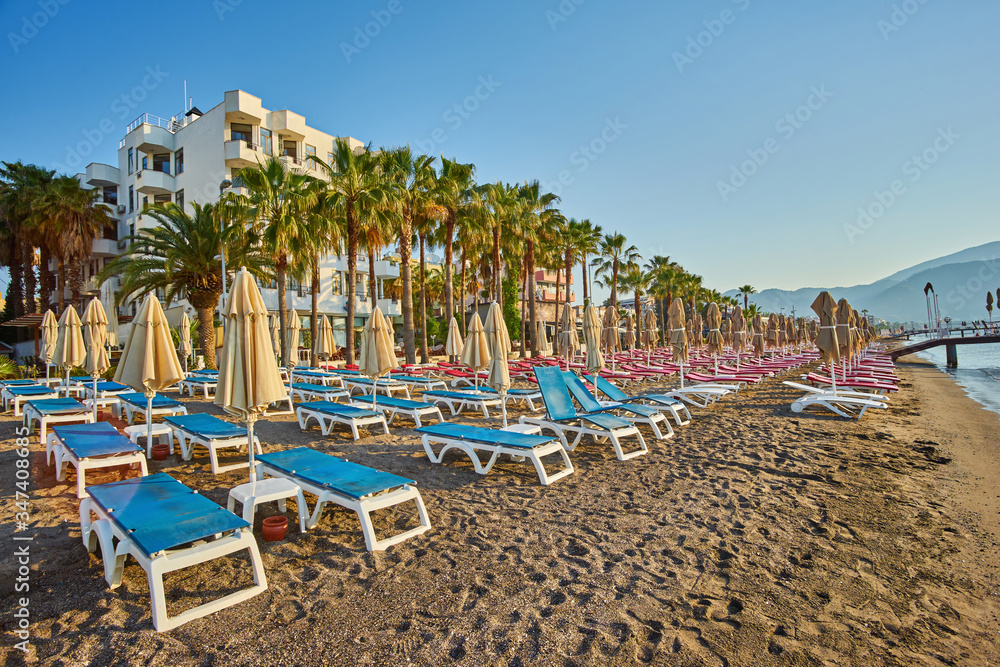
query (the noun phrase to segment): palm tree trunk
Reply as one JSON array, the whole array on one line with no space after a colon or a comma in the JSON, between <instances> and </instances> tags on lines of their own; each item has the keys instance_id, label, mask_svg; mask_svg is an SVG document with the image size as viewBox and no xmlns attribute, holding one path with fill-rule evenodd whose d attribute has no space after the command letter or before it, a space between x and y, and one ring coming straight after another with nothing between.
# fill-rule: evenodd
<instances>
[{"instance_id":1,"label":"palm tree trunk","mask_svg":"<svg viewBox=\"0 0 1000 667\"><path fill-rule=\"evenodd\" d=\"M24 314L23 270L23 267L20 261L14 261L9 268L11 277L9 291L7 296L11 301L11 311L15 318Z\"/></svg>"},{"instance_id":2,"label":"palm tree trunk","mask_svg":"<svg viewBox=\"0 0 1000 667\"><path fill-rule=\"evenodd\" d=\"M588 305L589 300L587 270L587 253L582 253L581 265L582 267L582 277L583 283L582 287L583 291L583 302L585 306Z\"/></svg>"},{"instance_id":3,"label":"palm tree trunk","mask_svg":"<svg viewBox=\"0 0 1000 667\"><path fill-rule=\"evenodd\" d=\"M558 341L560 321L559 314L559 289L561 282L561 268L556 268L556 286L555 291L556 295L554 308L555 312L554 316L555 318L555 333L556 341Z\"/></svg>"},{"instance_id":4,"label":"palm tree trunk","mask_svg":"<svg viewBox=\"0 0 1000 667\"><path fill-rule=\"evenodd\" d=\"M204 306L202 307L197 307L201 353L204 359L206 367L210 369L216 369L217 365L215 352L216 350L214 320L213 314L214 306ZM221 292L214 294L213 302L217 302Z\"/></svg>"},{"instance_id":5,"label":"palm tree trunk","mask_svg":"<svg viewBox=\"0 0 1000 667\"><path fill-rule=\"evenodd\" d=\"M421 363L426 364L429 362L429 353L427 335L427 309L426 278L425 271L426 267L425 254L425 248L426 234L419 234L419 250L420 264L419 268L420 282L420 309L422 338Z\"/></svg>"},{"instance_id":6,"label":"palm tree trunk","mask_svg":"<svg viewBox=\"0 0 1000 667\"><path fill-rule=\"evenodd\" d=\"M374 248L368 248L369 272L369 287L371 307L373 311L377 306L377 284L375 271Z\"/></svg>"},{"instance_id":7,"label":"palm tree trunk","mask_svg":"<svg viewBox=\"0 0 1000 667\"><path fill-rule=\"evenodd\" d=\"M81 259L77 257L73 257L70 261L69 275L71 292L71 304L78 308L81 306L81 294L83 285L82 268L82 263Z\"/></svg>"},{"instance_id":8,"label":"palm tree trunk","mask_svg":"<svg viewBox=\"0 0 1000 667\"><path fill-rule=\"evenodd\" d=\"M617 287L618 265L618 260L614 259L612 265L611 294L611 308L617 308Z\"/></svg>"},{"instance_id":9,"label":"palm tree trunk","mask_svg":"<svg viewBox=\"0 0 1000 667\"><path fill-rule=\"evenodd\" d=\"M290 355L294 353L297 360L297 350L290 350L287 341L287 331L288 323L286 320L287 300L286 289L286 268L287 262L283 255L278 257L275 268L278 293L278 300L279 320L281 359L283 366L288 366Z\"/></svg>"},{"instance_id":10,"label":"palm tree trunk","mask_svg":"<svg viewBox=\"0 0 1000 667\"><path fill-rule=\"evenodd\" d=\"M502 284L500 260L500 225L498 221L493 230L492 264L494 275L494 299L502 309L503 305L502 300Z\"/></svg>"},{"instance_id":11,"label":"palm tree trunk","mask_svg":"<svg viewBox=\"0 0 1000 667\"><path fill-rule=\"evenodd\" d=\"M404 223L400 236L399 249L401 263L400 270L402 281L402 288L401 301L403 324L403 343L405 360L407 364L415 363L413 308L412 296L411 253L411 247L412 225L410 219L409 212L405 212Z\"/></svg>"},{"instance_id":12,"label":"palm tree trunk","mask_svg":"<svg viewBox=\"0 0 1000 667\"><path fill-rule=\"evenodd\" d=\"M25 314L37 313L36 302L37 283L34 269L34 247L30 242L22 241L21 245L22 269L23 273L24 289Z\"/></svg>"},{"instance_id":13,"label":"palm tree trunk","mask_svg":"<svg viewBox=\"0 0 1000 667\"><path fill-rule=\"evenodd\" d=\"M537 326L537 319L535 291L535 269L534 246L533 241L528 241L526 252L526 263L529 304L529 314L532 358L538 356L538 343L536 334Z\"/></svg>"},{"instance_id":14,"label":"palm tree trunk","mask_svg":"<svg viewBox=\"0 0 1000 667\"><path fill-rule=\"evenodd\" d=\"M311 314L310 331L312 344L312 348L310 358L310 365L314 367L318 366L318 356L316 352L318 337L318 294L320 287L320 280L319 259L318 255L314 255L312 263L311 310Z\"/></svg>"},{"instance_id":15,"label":"palm tree trunk","mask_svg":"<svg viewBox=\"0 0 1000 667\"><path fill-rule=\"evenodd\" d=\"M346 292L347 306L345 333L346 364L354 364L354 328L356 295L355 297L356 282L358 235L357 225L354 216L352 204L348 202L346 214L348 242L347 247L348 265L347 288Z\"/></svg>"},{"instance_id":16,"label":"palm tree trunk","mask_svg":"<svg viewBox=\"0 0 1000 667\"><path fill-rule=\"evenodd\" d=\"M52 291L53 274L49 268L49 262L51 258L51 253L44 244L40 249L39 289L40 301L40 310L43 311L49 309Z\"/></svg>"},{"instance_id":17,"label":"palm tree trunk","mask_svg":"<svg viewBox=\"0 0 1000 667\"><path fill-rule=\"evenodd\" d=\"M66 273L66 263L64 258L61 255L58 260L58 281L56 286L58 301L58 306L60 314L65 310L65 298L66 282L67 278Z\"/></svg>"},{"instance_id":18,"label":"palm tree trunk","mask_svg":"<svg viewBox=\"0 0 1000 667\"><path fill-rule=\"evenodd\" d=\"M527 291L527 273L526 269L522 269L522 275L520 276L521 290L522 295L521 300L521 314L520 349L522 359L526 357L526 340L525 329L527 320L525 316Z\"/></svg>"},{"instance_id":19,"label":"palm tree trunk","mask_svg":"<svg viewBox=\"0 0 1000 667\"><path fill-rule=\"evenodd\" d=\"M448 211L445 223L445 282L444 286L445 308L445 320L450 323L451 318L454 316L454 305L452 279L453 247L453 241L455 221L455 212Z\"/></svg>"}]
</instances>

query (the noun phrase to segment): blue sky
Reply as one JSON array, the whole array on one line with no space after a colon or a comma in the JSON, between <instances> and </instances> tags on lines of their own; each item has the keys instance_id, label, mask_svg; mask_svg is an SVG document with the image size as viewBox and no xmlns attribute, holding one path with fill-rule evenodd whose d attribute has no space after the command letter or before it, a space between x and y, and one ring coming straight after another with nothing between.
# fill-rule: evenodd
<instances>
[{"instance_id":1,"label":"blue sky","mask_svg":"<svg viewBox=\"0 0 1000 667\"><path fill-rule=\"evenodd\" d=\"M295 110L316 128L385 146L403 144L477 164L479 182L537 179L561 196L563 212L624 233L643 256L668 255L721 291L749 282L759 289L864 284L926 259L998 239L1000 125L995 121L1000 102L1000 4L986 0L814 1L708 0L696 3L575 0L528 2L257 2L250 0L144 3L37 0L0 4L0 78L4 92L0 159L66 166L74 146L89 139L96 146L84 161L112 162L125 125L144 111L167 117L183 109L183 83L203 111L221 102L224 91L241 88L261 98L266 108ZM102 120L115 128L103 138Z\"/></svg>"}]
</instances>

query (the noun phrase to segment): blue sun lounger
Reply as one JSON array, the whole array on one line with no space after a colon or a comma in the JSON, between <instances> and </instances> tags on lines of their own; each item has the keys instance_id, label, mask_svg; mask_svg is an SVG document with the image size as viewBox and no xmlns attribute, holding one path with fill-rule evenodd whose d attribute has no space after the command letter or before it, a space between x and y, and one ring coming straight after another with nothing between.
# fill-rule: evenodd
<instances>
[{"instance_id":1,"label":"blue sun lounger","mask_svg":"<svg viewBox=\"0 0 1000 667\"><path fill-rule=\"evenodd\" d=\"M249 460L225 466L218 465L218 449L233 448L242 453L248 444L248 436L245 428L207 414L167 416L163 421L172 428L172 436L177 439L181 449L182 456L185 461L191 460L195 445L202 446L208 449L213 474L249 466ZM259 439L255 436L254 441L255 451L259 454L261 450Z\"/></svg>"},{"instance_id":2,"label":"blue sun lounger","mask_svg":"<svg viewBox=\"0 0 1000 667\"><path fill-rule=\"evenodd\" d=\"M557 367L546 366L533 368L546 409L545 418L523 416L518 420L522 423L534 424L544 429L550 430L558 436L566 449L572 451L578 446L584 435L590 435L598 442L604 438L610 439L618 460L624 461L649 452L643 437L636 425L620 417L604 413L577 413L570 394L561 374L562 370ZM627 454L621 449L620 438L635 435L639 441L639 448ZM566 440L565 431L577 434L571 444Z\"/></svg>"},{"instance_id":3,"label":"blue sun lounger","mask_svg":"<svg viewBox=\"0 0 1000 667\"><path fill-rule=\"evenodd\" d=\"M439 422L445 422L444 418L438 406L421 401L417 401L392 397L379 397L375 402L371 395L350 397L350 404L369 410L380 410L386 415L388 423L391 423L397 414L404 414L414 419L416 427L421 427L421 417L436 417Z\"/></svg>"},{"instance_id":4,"label":"blue sun lounger","mask_svg":"<svg viewBox=\"0 0 1000 667\"><path fill-rule=\"evenodd\" d=\"M484 417L489 419L488 406L501 407L501 396L494 391L433 391L424 391L421 395L422 400L429 403L443 404L448 406L453 416L467 408L482 410Z\"/></svg>"},{"instance_id":5,"label":"blue sun lounger","mask_svg":"<svg viewBox=\"0 0 1000 667\"><path fill-rule=\"evenodd\" d=\"M296 396L303 401L320 400L336 402L339 397L346 397L350 394L345 390L331 385L294 382L289 385L289 392L293 400Z\"/></svg>"},{"instance_id":6,"label":"blue sun lounger","mask_svg":"<svg viewBox=\"0 0 1000 667\"><path fill-rule=\"evenodd\" d=\"M376 391L390 397L395 393L402 393L408 400L410 397L409 385L398 381L394 378L383 377L375 381L367 377L348 377L344 376L343 381L345 386L352 395L356 388L363 394L369 394Z\"/></svg>"},{"instance_id":7,"label":"blue sun lounger","mask_svg":"<svg viewBox=\"0 0 1000 667\"><path fill-rule=\"evenodd\" d=\"M77 470L77 498L86 497L85 484L85 474L88 469L138 464L142 475L147 475L146 461L144 451L107 422L70 425L55 425L46 439L46 460L54 459L57 481L64 481L67 463L72 464Z\"/></svg>"},{"instance_id":8,"label":"blue sun lounger","mask_svg":"<svg viewBox=\"0 0 1000 667\"><path fill-rule=\"evenodd\" d=\"M418 428L425 451L432 462L441 463L444 454L450 449L459 449L469 456L477 473L483 476L490 471L501 455L507 455L516 461L530 460L534 466L542 485L547 485L572 473L574 469L565 448L557 438L526 434L502 429L498 430L453 423L441 423ZM557 453L561 456L565 467L551 475L547 473L542 462L542 458ZM491 452L491 457L485 465L480 460L478 451ZM441 450L435 455L431 443L443 444Z\"/></svg>"},{"instance_id":9,"label":"blue sun lounger","mask_svg":"<svg viewBox=\"0 0 1000 667\"><path fill-rule=\"evenodd\" d=\"M625 403L646 402L671 412L677 425L682 426L691 423L691 415L686 405L680 400L670 396L659 394L643 394L630 396L602 376L593 376L584 374L583 379L592 383L596 389L609 398L612 403L601 402L605 405L610 405L614 403Z\"/></svg>"},{"instance_id":10,"label":"blue sun lounger","mask_svg":"<svg viewBox=\"0 0 1000 667\"><path fill-rule=\"evenodd\" d=\"M134 391L131 387L117 382L109 381L100 381L96 383L97 397L102 398L120 395L122 393L126 393ZM84 385L85 390L87 397L93 397L94 389L94 384L91 382Z\"/></svg>"},{"instance_id":11,"label":"blue sun lounger","mask_svg":"<svg viewBox=\"0 0 1000 667\"><path fill-rule=\"evenodd\" d=\"M271 453L257 457L258 471L261 475L288 479L299 485L303 490L317 497L316 505L307 526L312 529L317 523L326 502L332 502L356 513L360 522L368 551L381 550L427 531L431 528L427 512L414 481L358 464L349 462L305 447L299 447L284 451ZM370 516L372 512L410 501L415 502L419 519L419 526L378 541Z\"/></svg>"},{"instance_id":12,"label":"blue sun lounger","mask_svg":"<svg viewBox=\"0 0 1000 667\"><path fill-rule=\"evenodd\" d=\"M200 389L205 400L210 399L210 391L213 395L217 387L218 379L216 376L197 376L191 375L178 382L178 387L181 394L186 390L193 399L196 390Z\"/></svg>"},{"instance_id":13,"label":"blue sun lounger","mask_svg":"<svg viewBox=\"0 0 1000 667\"><path fill-rule=\"evenodd\" d=\"M134 417L138 415L145 419L145 413L147 406L146 396L141 392L118 394L121 408L125 409L127 423L131 424ZM187 414L187 409L183 403L157 393L153 398L151 416L178 415Z\"/></svg>"},{"instance_id":14,"label":"blue sun lounger","mask_svg":"<svg viewBox=\"0 0 1000 667\"><path fill-rule=\"evenodd\" d=\"M316 384L320 384L332 387L344 388L343 378L340 374L315 370L305 370L293 369L290 375L292 382L299 380L307 383Z\"/></svg>"},{"instance_id":15,"label":"blue sun lounger","mask_svg":"<svg viewBox=\"0 0 1000 667\"><path fill-rule=\"evenodd\" d=\"M82 539L89 552L95 552L99 543L107 582L113 590L120 585L126 557L131 555L146 572L150 590L153 625L157 631L163 632L250 598L267 589L266 577L257 544L249 523L164 473L159 473L138 478L88 487L90 496L82 501L80 511ZM246 549L251 559L254 585L185 611L172 617L168 617L164 592L163 574L213 560ZM98 517L92 521L91 513Z\"/></svg>"},{"instance_id":16,"label":"blue sun lounger","mask_svg":"<svg viewBox=\"0 0 1000 667\"><path fill-rule=\"evenodd\" d=\"M11 408L9 407L13 402L14 416L21 416L21 406L23 403L33 399L54 398L58 398L58 391L42 385L34 384L29 385L5 386L0 393L2 396L5 411Z\"/></svg>"},{"instance_id":17,"label":"blue sun lounger","mask_svg":"<svg viewBox=\"0 0 1000 667\"><path fill-rule=\"evenodd\" d=\"M24 405L23 416L23 424L28 427L30 433L36 420L39 426L39 443L46 442L47 429L50 424L73 422L77 423L81 422L94 423L94 417L92 409L73 398L43 398L30 400Z\"/></svg>"},{"instance_id":18,"label":"blue sun lounger","mask_svg":"<svg viewBox=\"0 0 1000 667\"><path fill-rule=\"evenodd\" d=\"M605 406L594 397L580 378L570 371L562 371L563 379L570 393L577 401L583 410L589 413L597 413L606 412L612 414L616 414L633 423L640 423L649 425L658 441L671 437L675 434L665 416L658 408L637 404L633 405L621 403ZM666 436L660 429L661 424L666 430Z\"/></svg>"},{"instance_id":19,"label":"blue sun lounger","mask_svg":"<svg viewBox=\"0 0 1000 667\"><path fill-rule=\"evenodd\" d=\"M295 403L295 411L301 431L307 430L310 418L315 420L323 435L329 435L335 423L347 425L351 430L355 440L360 438L358 426L382 425L385 433L389 433L387 421L383 413L327 401Z\"/></svg>"}]
</instances>

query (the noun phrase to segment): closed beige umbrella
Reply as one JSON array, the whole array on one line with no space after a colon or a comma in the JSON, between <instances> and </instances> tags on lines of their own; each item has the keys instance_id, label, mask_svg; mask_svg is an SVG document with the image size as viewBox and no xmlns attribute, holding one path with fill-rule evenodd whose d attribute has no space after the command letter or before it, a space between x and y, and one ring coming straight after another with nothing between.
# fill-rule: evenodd
<instances>
[{"instance_id":1,"label":"closed beige umbrella","mask_svg":"<svg viewBox=\"0 0 1000 667\"><path fill-rule=\"evenodd\" d=\"M327 316L323 315L319 321L317 329L317 339L314 344L315 355L319 358L324 358L328 359L336 352L336 346L334 342L332 326Z\"/></svg>"},{"instance_id":2,"label":"closed beige umbrella","mask_svg":"<svg viewBox=\"0 0 1000 667\"><path fill-rule=\"evenodd\" d=\"M461 362L473 370L475 390L478 391L478 372L486 368L490 359L490 353L482 321L477 312L473 314L468 326L467 336L461 357Z\"/></svg>"},{"instance_id":3,"label":"closed beige umbrella","mask_svg":"<svg viewBox=\"0 0 1000 667\"><path fill-rule=\"evenodd\" d=\"M53 354L52 363L66 370L65 390L68 398L69 395L69 382L70 370L75 367L82 366L86 357L86 345L83 337L81 320L73 306L68 306L58 321L58 331L57 340Z\"/></svg>"},{"instance_id":4,"label":"closed beige umbrella","mask_svg":"<svg viewBox=\"0 0 1000 667\"><path fill-rule=\"evenodd\" d=\"M46 385L48 385L50 369L53 359L58 338L59 328L58 322L52 310L47 310L44 315L40 326L41 334L41 344L40 355L46 366Z\"/></svg>"},{"instance_id":5,"label":"closed beige umbrella","mask_svg":"<svg viewBox=\"0 0 1000 667\"><path fill-rule=\"evenodd\" d=\"M753 348L755 357L759 358L764 356L765 344L765 330L761 314L755 314L752 320L752 333L751 344Z\"/></svg>"},{"instance_id":6,"label":"closed beige umbrella","mask_svg":"<svg viewBox=\"0 0 1000 667\"><path fill-rule=\"evenodd\" d=\"M488 374L487 385L501 394L501 406L503 418L503 427L507 427L506 394L511 385L508 362L508 355L511 351L512 347L507 327L502 315L502 311L498 303L493 302L487 313L484 329L490 360L487 367Z\"/></svg>"},{"instance_id":7,"label":"closed beige umbrella","mask_svg":"<svg viewBox=\"0 0 1000 667\"><path fill-rule=\"evenodd\" d=\"M651 358L651 352L659 340L659 336L657 326L656 316L652 309L646 311L643 330L641 336L643 345L647 350L647 363L649 363Z\"/></svg>"},{"instance_id":8,"label":"closed beige umbrella","mask_svg":"<svg viewBox=\"0 0 1000 667\"><path fill-rule=\"evenodd\" d=\"M612 359L612 368L615 369L615 353L621 350L621 345L618 326L619 326L620 315L615 307L609 306L605 311L602 319L601 346L605 354L610 354Z\"/></svg>"},{"instance_id":9,"label":"closed beige umbrella","mask_svg":"<svg viewBox=\"0 0 1000 667\"><path fill-rule=\"evenodd\" d=\"M547 335L546 326L545 322L537 320L535 333L536 337L536 345L541 356L550 356L552 353L552 347Z\"/></svg>"},{"instance_id":10,"label":"closed beige umbrella","mask_svg":"<svg viewBox=\"0 0 1000 667\"><path fill-rule=\"evenodd\" d=\"M741 306L737 305L734 309L733 314L730 320L731 336L731 346L733 350L737 355L737 365L739 362L739 353L745 350L746 338L744 334L746 325Z\"/></svg>"},{"instance_id":11,"label":"closed beige umbrella","mask_svg":"<svg viewBox=\"0 0 1000 667\"><path fill-rule=\"evenodd\" d=\"M837 304L836 317L836 332L838 341L840 358L839 359L842 363L843 373L846 374L846 367L853 355L854 351L854 339L851 329L851 313L852 309L846 298L842 298Z\"/></svg>"},{"instance_id":12,"label":"closed beige umbrella","mask_svg":"<svg viewBox=\"0 0 1000 667\"><path fill-rule=\"evenodd\" d=\"M160 303L153 293L148 293L131 324L129 334L113 379L144 393L147 399L146 421L147 429L147 444L151 439L152 424L151 417L151 404L156 392L174 384L185 377L175 350L167 321Z\"/></svg>"},{"instance_id":13,"label":"closed beige umbrella","mask_svg":"<svg viewBox=\"0 0 1000 667\"><path fill-rule=\"evenodd\" d=\"M808 331L811 342L815 345L819 334L818 323L816 320L811 320L808 327Z\"/></svg>"},{"instance_id":14,"label":"closed beige umbrella","mask_svg":"<svg viewBox=\"0 0 1000 667\"><path fill-rule=\"evenodd\" d=\"M634 317L631 311L627 311L625 316L626 324L626 331L623 340L623 346L630 349L634 347L637 341L636 338Z\"/></svg>"},{"instance_id":15,"label":"closed beige umbrella","mask_svg":"<svg viewBox=\"0 0 1000 667\"><path fill-rule=\"evenodd\" d=\"M275 312L270 315L270 328L273 351L275 356L279 357L281 353L280 321L279 313Z\"/></svg>"},{"instance_id":16,"label":"closed beige umbrella","mask_svg":"<svg viewBox=\"0 0 1000 667\"><path fill-rule=\"evenodd\" d=\"M461 357L464 347L464 345L458 323L455 317L452 317L449 323L447 337L445 347L445 353L450 358L457 358Z\"/></svg>"},{"instance_id":17,"label":"closed beige umbrella","mask_svg":"<svg viewBox=\"0 0 1000 667\"><path fill-rule=\"evenodd\" d=\"M673 359L680 364L681 386L684 387L683 368L684 363L688 358L688 346L685 326L684 325L684 309L682 300L677 296L671 304L668 310L668 318L669 342L673 351Z\"/></svg>"},{"instance_id":18,"label":"closed beige umbrella","mask_svg":"<svg viewBox=\"0 0 1000 667\"><path fill-rule=\"evenodd\" d=\"M256 482L254 458L255 448L254 424L262 413L273 403L287 397L287 389L282 382L275 357L272 352L267 310L256 283L248 271L243 267L236 275L222 313L225 323L225 339L220 360L218 384L214 402L230 414L242 418L246 426L251 482Z\"/></svg>"},{"instance_id":19,"label":"closed beige umbrella","mask_svg":"<svg viewBox=\"0 0 1000 667\"><path fill-rule=\"evenodd\" d=\"M699 348L705 343L704 334L704 322L701 313L695 313L693 320L694 328L694 345Z\"/></svg>"},{"instance_id":20,"label":"closed beige umbrella","mask_svg":"<svg viewBox=\"0 0 1000 667\"><path fill-rule=\"evenodd\" d=\"M107 319L101 300L95 297L88 303L81 321L87 350L86 359L84 369L92 378L94 395L93 406L94 421L97 422L97 379L111 367L108 352L105 346L107 334Z\"/></svg>"},{"instance_id":21,"label":"closed beige umbrella","mask_svg":"<svg viewBox=\"0 0 1000 667\"><path fill-rule=\"evenodd\" d=\"M793 346L797 343L798 339L795 327L794 317L787 317L785 323L786 341L789 346Z\"/></svg>"},{"instance_id":22,"label":"closed beige umbrella","mask_svg":"<svg viewBox=\"0 0 1000 667\"><path fill-rule=\"evenodd\" d=\"M580 345L571 308L565 307L562 312L561 327L561 332L559 336L559 351L566 361L568 371L570 360L579 350Z\"/></svg>"},{"instance_id":23,"label":"closed beige umbrella","mask_svg":"<svg viewBox=\"0 0 1000 667\"><path fill-rule=\"evenodd\" d=\"M590 373L595 374L605 367L603 356L601 349L602 323L595 306L591 304L586 307L584 318L583 327L584 341L587 349L585 365Z\"/></svg>"},{"instance_id":24,"label":"closed beige umbrella","mask_svg":"<svg viewBox=\"0 0 1000 667\"><path fill-rule=\"evenodd\" d=\"M295 367L298 362L298 353L300 340L301 324L298 313L292 309L288 309L286 317L286 346L289 369Z\"/></svg>"},{"instance_id":25,"label":"closed beige umbrella","mask_svg":"<svg viewBox=\"0 0 1000 667\"><path fill-rule=\"evenodd\" d=\"M769 349L777 347L778 343L777 326L777 315L773 314L769 315L766 327L766 344Z\"/></svg>"},{"instance_id":26,"label":"closed beige umbrella","mask_svg":"<svg viewBox=\"0 0 1000 667\"><path fill-rule=\"evenodd\" d=\"M839 308L828 291L822 291L812 303L811 308L819 318L818 334L815 343L819 349L822 360L830 365L833 391L836 394L836 383L835 364L841 361L840 352L841 348L838 339L838 329L837 325L839 313Z\"/></svg>"},{"instance_id":27,"label":"closed beige umbrella","mask_svg":"<svg viewBox=\"0 0 1000 667\"><path fill-rule=\"evenodd\" d=\"M372 391L373 407L377 402L377 392L375 386L379 377L398 367L398 361L395 354L386 321L379 307L376 306L367 320L362 333L361 350L359 365L359 372L373 381Z\"/></svg>"},{"instance_id":28,"label":"closed beige umbrella","mask_svg":"<svg viewBox=\"0 0 1000 667\"><path fill-rule=\"evenodd\" d=\"M723 351L724 341L721 332L721 327L722 319L717 303L713 302L709 304L706 315L707 324L709 331L706 341L709 354L717 355Z\"/></svg>"},{"instance_id":29,"label":"closed beige umbrella","mask_svg":"<svg viewBox=\"0 0 1000 667\"><path fill-rule=\"evenodd\" d=\"M730 320L723 320L720 324L720 333L723 341L723 345L732 345L732 333Z\"/></svg>"},{"instance_id":30,"label":"closed beige umbrella","mask_svg":"<svg viewBox=\"0 0 1000 667\"><path fill-rule=\"evenodd\" d=\"M119 337L120 333L117 312L115 302L115 295L111 281L105 281L100 287L101 301L107 318L106 345L113 347L117 347L119 343Z\"/></svg>"},{"instance_id":31,"label":"closed beige umbrella","mask_svg":"<svg viewBox=\"0 0 1000 667\"><path fill-rule=\"evenodd\" d=\"M193 350L191 339L191 325L190 318L185 310L182 315L179 327L179 349L180 355L183 360L184 370L187 371L188 358L192 356Z\"/></svg>"}]
</instances>

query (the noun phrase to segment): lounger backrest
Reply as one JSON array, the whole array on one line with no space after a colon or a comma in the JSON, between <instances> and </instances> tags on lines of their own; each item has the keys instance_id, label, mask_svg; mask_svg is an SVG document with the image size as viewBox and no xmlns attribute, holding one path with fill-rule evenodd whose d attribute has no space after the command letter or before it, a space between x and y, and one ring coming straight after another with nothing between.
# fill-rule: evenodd
<instances>
[{"instance_id":1,"label":"lounger backrest","mask_svg":"<svg viewBox=\"0 0 1000 667\"><path fill-rule=\"evenodd\" d=\"M533 370L541 392L549 417L556 420L565 419L571 419L577 416L570 393L561 375L562 371L558 367L550 366L536 366Z\"/></svg>"},{"instance_id":2,"label":"lounger backrest","mask_svg":"<svg viewBox=\"0 0 1000 667\"><path fill-rule=\"evenodd\" d=\"M603 408L590 392L580 378L570 371L562 371L563 379L570 393L579 403L584 411L589 412L601 411Z\"/></svg>"},{"instance_id":3,"label":"lounger backrest","mask_svg":"<svg viewBox=\"0 0 1000 667\"><path fill-rule=\"evenodd\" d=\"M595 388L602 392L612 400L621 401L628 400L630 397L619 388L606 379L598 375L593 376L583 376L595 385Z\"/></svg>"}]
</instances>

